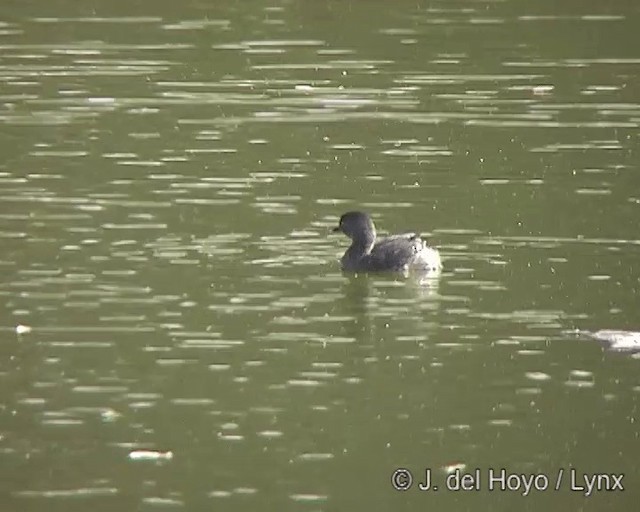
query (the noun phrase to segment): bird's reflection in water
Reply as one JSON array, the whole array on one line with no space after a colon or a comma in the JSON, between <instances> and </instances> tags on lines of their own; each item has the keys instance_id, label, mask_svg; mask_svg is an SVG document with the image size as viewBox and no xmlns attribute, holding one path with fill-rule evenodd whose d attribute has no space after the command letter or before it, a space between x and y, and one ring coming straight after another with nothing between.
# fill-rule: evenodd
<instances>
[{"instance_id":1,"label":"bird's reflection in water","mask_svg":"<svg viewBox=\"0 0 640 512\"><path fill-rule=\"evenodd\" d=\"M391 306L397 310L399 302L406 305L398 315L420 319L424 318L424 310L434 310L438 308L440 273L431 272L419 274L413 273L406 276L392 274L344 273L345 278L342 297L337 304L335 309L350 320L346 329L346 335L365 342L373 339L375 335L376 318L389 318ZM400 287L405 291L401 294L390 297L390 290Z\"/></svg>"}]
</instances>

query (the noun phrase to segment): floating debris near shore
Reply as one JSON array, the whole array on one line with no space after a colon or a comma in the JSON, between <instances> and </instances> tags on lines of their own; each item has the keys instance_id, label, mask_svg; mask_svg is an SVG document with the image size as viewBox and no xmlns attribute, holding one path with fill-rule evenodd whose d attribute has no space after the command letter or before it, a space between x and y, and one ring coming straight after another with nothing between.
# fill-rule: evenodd
<instances>
[{"instance_id":1,"label":"floating debris near shore","mask_svg":"<svg viewBox=\"0 0 640 512\"><path fill-rule=\"evenodd\" d=\"M613 330L600 330L588 334L594 338L605 343L610 350L619 351L640 351L640 332L635 331Z\"/></svg>"},{"instance_id":2,"label":"floating debris near shore","mask_svg":"<svg viewBox=\"0 0 640 512\"><path fill-rule=\"evenodd\" d=\"M32 332L32 328L29 326L18 324L15 329L16 333L19 335L27 334Z\"/></svg>"},{"instance_id":3,"label":"floating debris near shore","mask_svg":"<svg viewBox=\"0 0 640 512\"><path fill-rule=\"evenodd\" d=\"M640 352L640 331L611 330L607 329L595 331L582 330L576 329L570 333L579 336L586 336L599 341L609 350L619 352L628 352L635 353Z\"/></svg>"}]
</instances>

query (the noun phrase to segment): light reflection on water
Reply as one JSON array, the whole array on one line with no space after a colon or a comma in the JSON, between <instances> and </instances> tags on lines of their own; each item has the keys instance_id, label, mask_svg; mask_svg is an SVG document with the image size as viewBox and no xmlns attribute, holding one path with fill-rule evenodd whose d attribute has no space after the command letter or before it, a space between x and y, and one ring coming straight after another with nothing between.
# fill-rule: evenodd
<instances>
[{"instance_id":1,"label":"light reflection on water","mask_svg":"<svg viewBox=\"0 0 640 512\"><path fill-rule=\"evenodd\" d=\"M365 509L407 502L384 487L394 466L506 465L513 471L547 471L562 463L593 471L626 471L630 482L638 472L627 448L636 441L637 354L609 353L604 333L637 331L637 166L639 107L634 91L638 60L613 43L638 13L598 13L596 8L559 16L520 12L516 4L419 9L402 5L391 15L381 4L351 5L349 10L294 4L283 6L222 6L205 17L203 7L190 3L161 15L89 13L62 6L56 16L43 12L0 24L0 114L4 137L0 178L0 295L5 303L2 450L12 474L4 474L14 509L39 509L59 502L66 510L97 502L115 508L151 507L210 508L212 503L272 504L269 508ZM445 269L439 278L342 275L337 263L346 241L327 234L340 214L353 206L373 211L388 230L418 229L443 251ZM583 30L596 29L612 37L608 51L582 50ZM479 502L453 495L437 498L448 508L475 509ZM175 454L170 459L136 460L127 457L136 450ZM385 483L368 487L356 505L352 491L364 481ZM606 496L621 511L635 494ZM559 495L557 508L571 508L571 496ZM511 508L510 495L499 496Z\"/></svg>"}]
</instances>

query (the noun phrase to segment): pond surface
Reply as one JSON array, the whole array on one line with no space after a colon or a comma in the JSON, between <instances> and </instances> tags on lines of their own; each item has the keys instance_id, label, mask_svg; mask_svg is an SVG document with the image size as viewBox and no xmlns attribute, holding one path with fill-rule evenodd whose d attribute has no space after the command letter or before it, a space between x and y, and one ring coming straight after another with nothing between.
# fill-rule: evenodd
<instances>
[{"instance_id":1,"label":"pond surface","mask_svg":"<svg viewBox=\"0 0 640 512\"><path fill-rule=\"evenodd\" d=\"M0 450L0 507L3 511L224 510L321 511L346 510L638 510L640 359L634 350L615 350L589 333L640 331L640 96L639 5L634 2L405 2L349 1L187 2L13 2L0 23ZM391 275L344 275L337 262L349 241L330 232L343 212L357 208L371 212L381 233L420 230L443 254L444 272L428 280ZM471 492L444 488L455 468L474 478ZM411 490L394 491L391 478L397 468L409 469L414 478ZM439 491L419 491L428 469ZM396 486L407 485L410 473L396 472ZM511 474L536 478L531 489ZM502 467L509 489L499 489Z\"/></svg>"}]
</instances>

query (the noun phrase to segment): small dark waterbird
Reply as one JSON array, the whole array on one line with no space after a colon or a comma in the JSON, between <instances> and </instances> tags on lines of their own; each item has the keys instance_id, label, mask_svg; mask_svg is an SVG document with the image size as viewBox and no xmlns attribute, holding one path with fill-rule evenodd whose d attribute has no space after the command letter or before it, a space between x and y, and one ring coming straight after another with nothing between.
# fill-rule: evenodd
<instances>
[{"instance_id":1,"label":"small dark waterbird","mask_svg":"<svg viewBox=\"0 0 640 512\"><path fill-rule=\"evenodd\" d=\"M351 239L352 243L341 259L342 269L346 271L399 271L406 272L411 269L433 272L439 271L442 267L440 255L437 249L430 247L415 233L405 233L377 239L375 227L371 218L367 213L358 211L351 211L342 215L338 225L332 232L342 232Z\"/></svg>"}]
</instances>

